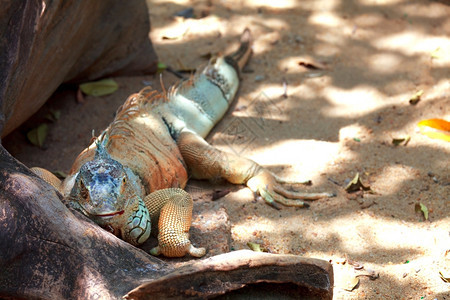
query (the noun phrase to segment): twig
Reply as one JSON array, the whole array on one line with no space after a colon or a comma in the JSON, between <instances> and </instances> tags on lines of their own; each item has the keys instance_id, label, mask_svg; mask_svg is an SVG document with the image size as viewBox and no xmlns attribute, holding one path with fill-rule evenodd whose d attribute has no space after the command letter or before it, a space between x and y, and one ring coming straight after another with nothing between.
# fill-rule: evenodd
<instances>
[{"instance_id":1,"label":"twig","mask_svg":"<svg viewBox=\"0 0 450 300\"><path fill-rule=\"evenodd\" d=\"M328 178L329 181L339 186L341 186L338 182L331 178Z\"/></svg>"}]
</instances>

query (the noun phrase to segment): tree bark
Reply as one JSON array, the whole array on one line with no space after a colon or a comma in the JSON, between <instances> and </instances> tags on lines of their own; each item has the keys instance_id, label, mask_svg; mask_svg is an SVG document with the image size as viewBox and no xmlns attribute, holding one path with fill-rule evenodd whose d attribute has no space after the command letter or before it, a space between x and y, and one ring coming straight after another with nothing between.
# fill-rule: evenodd
<instances>
[{"instance_id":1,"label":"tree bark","mask_svg":"<svg viewBox=\"0 0 450 300\"><path fill-rule=\"evenodd\" d=\"M4 137L28 118L40 108L61 83L91 80L107 76L153 73L156 71L157 59L149 37L150 25L148 8L145 0L112 1L104 0L89 1L65 0L3 0L0 9L0 102L0 111L4 115L0 117L0 135Z\"/></svg>"}]
</instances>

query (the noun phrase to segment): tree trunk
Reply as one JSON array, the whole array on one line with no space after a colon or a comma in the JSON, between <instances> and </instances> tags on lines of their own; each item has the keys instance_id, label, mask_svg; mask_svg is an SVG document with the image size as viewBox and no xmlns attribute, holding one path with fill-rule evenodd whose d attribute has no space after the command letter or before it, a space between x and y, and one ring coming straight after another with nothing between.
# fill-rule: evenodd
<instances>
[{"instance_id":1,"label":"tree trunk","mask_svg":"<svg viewBox=\"0 0 450 300\"><path fill-rule=\"evenodd\" d=\"M87 1L67 0L3 0L0 9L0 103L0 129L2 138L22 123L40 108L61 83L91 80L106 76L151 73L156 72L157 58L149 37L150 26L149 11L145 0L112 1L104 0Z\"/></svg>"}]
</instances>

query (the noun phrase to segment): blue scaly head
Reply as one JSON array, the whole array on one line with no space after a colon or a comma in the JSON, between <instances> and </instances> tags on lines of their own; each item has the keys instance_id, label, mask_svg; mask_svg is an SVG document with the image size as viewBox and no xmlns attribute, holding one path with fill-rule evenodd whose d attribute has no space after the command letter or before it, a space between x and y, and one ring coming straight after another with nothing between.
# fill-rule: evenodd
<instances>
[{"instance_id":1,"label":"blue scaly head","mask_svg":"<svg viewBox=\"0 0 450 300\"><path fill-rule=\"evenodd\" d=\"M77 209L100 225L109 227L116 228L123 222L123 215L130 199L130 194L128 190L128 177L122 164L112 158L107 151L106 146L108 142L107 136L103 136L103 138L99 138L96 142L97 149L93 160L85 163L80 169L75 181L71 194L71 199L77 202Z\"/></svg>"}]
</instances>

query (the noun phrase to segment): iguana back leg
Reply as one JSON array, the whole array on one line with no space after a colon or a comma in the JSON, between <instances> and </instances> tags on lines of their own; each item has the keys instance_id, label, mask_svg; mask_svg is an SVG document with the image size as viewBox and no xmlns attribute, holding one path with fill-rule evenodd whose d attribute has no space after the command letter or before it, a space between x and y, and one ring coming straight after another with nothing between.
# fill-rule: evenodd
<instances>
[{"instance_id":1,"label":"iguana back leg","mask_svg":"<svg viewBox=\"0 0 450 300\"><path fill-rule=\"evenodd\" d=\"M149 211L151 218L153 224L158 224L158 245L149 252L154 255L162 254L167 257L183 257L188 253L195 257L200 257L204 256L206 252L205 248L197 248L192 245L189 239L189 229L191 224L193 201L190 195L182 189L174 188L169 188L156 191L145 197L144 201Z\"/></svg>"},{"instance_id":2,"label":"iguana back leg","mask_svg":"<svg viewBox=\"0 0 450 300\"><path fill-rule=\"evenodd\" d=\"M315 200L316 199L336 196L332 193L304 193L285 190L281 184L288 181L273 174L252 160L218 150L211 146L202 138L196 134L188 131L181 133L177 141L178 146L192 176L197 179L206 179L223 178L232 183L237 184L246 184L253 192L257 193L269 204L278 209L277 202L287 206L306 207L310 205L298 199L302 199Z\"/></svg>"},{"instance_id":3,"label":"iguana back leg","mask_svg":"<svg viewBox=\"0 0 450 300\"><path fill-rule=\"evenodd\" d=\"M61 192L61 180L57 178L54 174L47 170L39 167L34 167L30 169L32 170L31 171L37 175L42 179L52 186L57 190Z\"/></svg>"}]
</instances>

